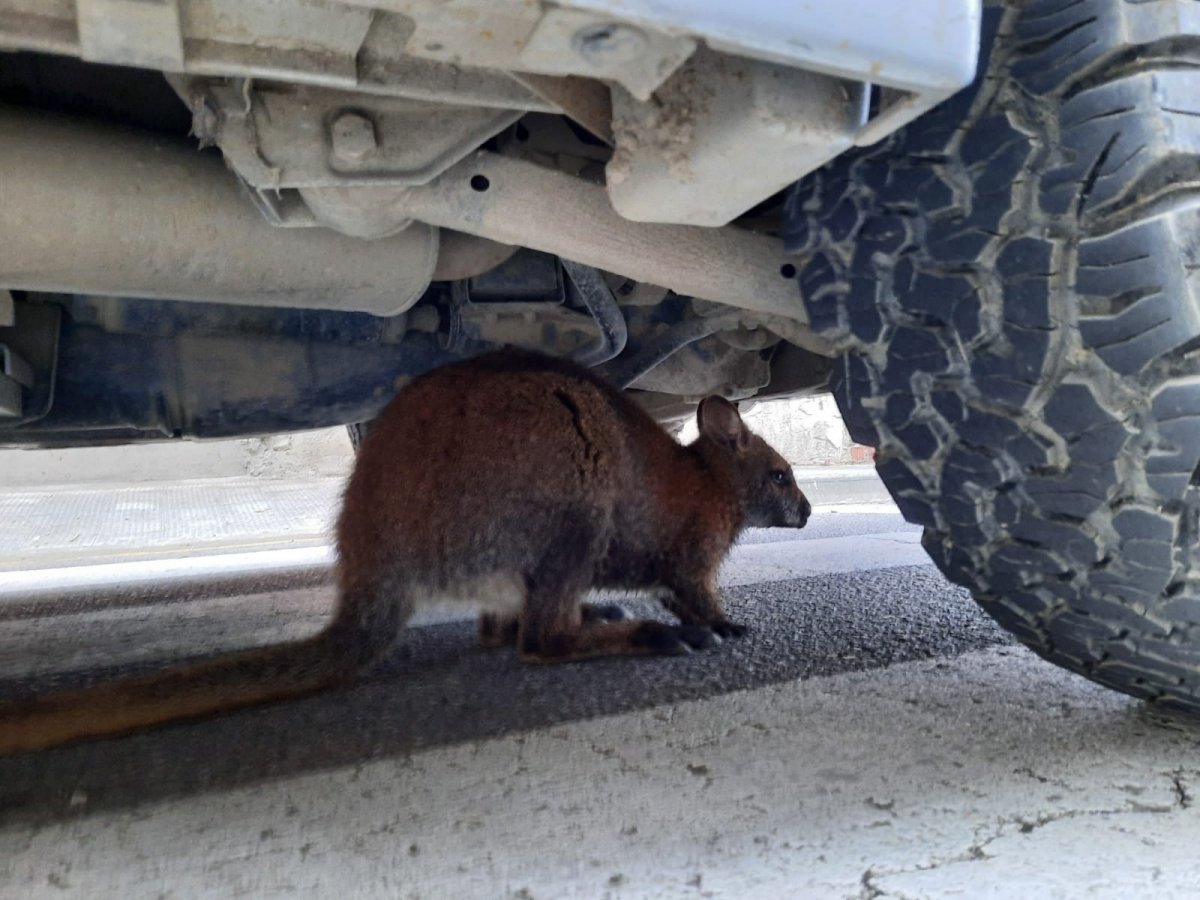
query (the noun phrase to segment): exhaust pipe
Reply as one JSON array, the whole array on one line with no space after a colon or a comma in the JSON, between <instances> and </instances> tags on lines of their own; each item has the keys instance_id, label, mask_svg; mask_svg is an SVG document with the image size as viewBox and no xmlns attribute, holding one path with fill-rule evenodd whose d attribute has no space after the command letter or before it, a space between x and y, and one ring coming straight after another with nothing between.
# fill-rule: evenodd
<instances>
[{"instance_id":1,"label":"exhaust pipe","mask_svg":"<svg viewBox=\"0 0 1200 900\"><path fill-rule=\"evenodd\" d=\"M266 222L216 154L201 153L189 142L28 110L0 106L0 288L353 311L393 316L410 308L427 289L438 259L438 230L418 222L389 238L366 242L321 228L279 229Z\"/></svg>"}]
</instances>

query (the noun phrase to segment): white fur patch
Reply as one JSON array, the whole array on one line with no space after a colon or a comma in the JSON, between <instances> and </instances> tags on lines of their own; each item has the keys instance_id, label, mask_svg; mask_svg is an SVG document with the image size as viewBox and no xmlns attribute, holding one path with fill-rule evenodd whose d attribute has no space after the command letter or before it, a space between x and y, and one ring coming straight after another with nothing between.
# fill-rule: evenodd
<instances>
[{"instance_id":1,"label":"white fur patch","mask_svg":"<svg viewBox=\"0 0 1200 900\"><path fill-rule=\"evenodd\" d=\"M511 573L497 572L464 580L448 586L427 587L419 585L413 586L410 590L420 609L442 606L467 606L498 612L517 612L523 603L525 591L520 578Z\"/></svg>"}]
</instances>

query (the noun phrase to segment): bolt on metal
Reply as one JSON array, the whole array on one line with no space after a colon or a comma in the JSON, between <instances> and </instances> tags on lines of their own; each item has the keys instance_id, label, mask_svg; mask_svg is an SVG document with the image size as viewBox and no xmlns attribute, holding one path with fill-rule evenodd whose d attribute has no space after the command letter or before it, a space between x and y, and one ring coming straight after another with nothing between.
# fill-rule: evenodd
<instances>
[{"instance_id":1,"label":"bolt on metal","mask_svg":"<svg viewBox=\"0 0 1200 900\"><path fill-rule=\"evenodd\" d=\"M331 140L334 154L340 158L352 162L360 162L375 152L378 146L373 122L359 113L346 112L337 118L331 127Z\"/></svg>"},{"instance_id":2,"label":"bolt on metal","mask_svg":"<svg viewBox=\"0 0 1200 900\"><path fill-rule=\"evenodd\" d=\"M590 62L602 65L613 65L633 62L646 51L648 40L643 32L632 26L616 23L597 23L580 28L572 38L572 46L579 55Z\"/></svg>"}]
</instances>

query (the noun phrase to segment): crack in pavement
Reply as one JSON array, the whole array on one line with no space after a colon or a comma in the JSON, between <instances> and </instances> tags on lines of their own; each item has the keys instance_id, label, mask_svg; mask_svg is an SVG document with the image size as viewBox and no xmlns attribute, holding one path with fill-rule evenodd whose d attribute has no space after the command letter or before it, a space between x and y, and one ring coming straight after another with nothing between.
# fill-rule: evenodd
<instances>
[{"instance_id":1,"label":"crack in pavement","mask_svg":"<svg viewBox=\"0 0 1200 900\"><path fill-rule=\"evenodd\" d=\"M1178 807L1185 809L1190 808L1193 802L1193 798L1184 779L1184 775L1187 774L1187 770L1181 768L1172 771L1169 775L1172 783L1172 788L1175 794Z\"/></svg>"},{"instance_id":2,"label":"crack in pavement","mask_svg":"<svg viewBox=\"0 0 1200 900\"><path fill-rule=\"evenodd\" d=\"M1148 814L1153 815L1173 814L1191 808L1194 800L1184 776L1200 775L1200 771L1181 768L1161 774L1169 780L1174 802L1168 806L1143 804L1130 800L1123 808L1073 809L1041 814L1032 819L1020 814L1000 818L984 839L979 837L982 827L976 829L975 840L963 851L947 856L938 857L911 866L895 868L868 866L860 877L860 891L854 900L872 900L903 895L889 893L877 880L885 877L931 871L950 865L993 859L986 851L994 842L1006 837L1029 834L1052 823L1087 817L1105 817ZM1017 774L1028 774L1040 781L1050 781L1018 769Z\"/></svg>"}]
</instances>

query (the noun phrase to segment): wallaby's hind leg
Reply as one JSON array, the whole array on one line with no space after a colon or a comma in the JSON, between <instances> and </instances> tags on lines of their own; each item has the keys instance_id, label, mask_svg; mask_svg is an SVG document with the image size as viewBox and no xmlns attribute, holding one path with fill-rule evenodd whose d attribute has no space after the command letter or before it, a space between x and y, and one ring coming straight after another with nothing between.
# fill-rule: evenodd
<instances>
[{"instance_id":1,"label":"wallaby's hind leg","mask_svg":"<svg viewBox=\"0 0 1200 900\"><path fill-rule=\"evenodd\" d=\"M485 612L480 615L480 645L490 648L516 645L520 626L520 615ZM602 604L582 603L580 607L582 624L607 623L621 621L629 615L624 608L616 604Z\"/></svg>"},{"instance_id":2,"label":"wallaby's hind leg","mask_svg":"<svg viewBox=\"0 0 1200 900\"><path fill-rule=\"evenodd\" d=\"M518 645L522 659L531 662L563 662L615 655L682 655L717 644L718 640L710 628L694 625L673 625L647 620L629 620L612 623L603 622L587 624L580 622L573 627L564 627L560 622L549 626L539 615L522 622Z\"/></svg>"},{"instance_id":3,"label":"wallaby's hind leg","mask_svg":"<svg viewBox=\"0 0 1200 900\"><path fill-rule=\"evenodd\" d=\"M524 660L540 662L558 662L613 655L676 655L709 646L717 641L710 629L691 625L674 626L652 621L641 620L585 622L579 597L589 586L595 563L603 549L581 523L582 518L561 528L555 552L548 554L526 580L526 596L519 625L518 650Z\"/></svg>"},{"instance_id":4,"label":"wallaby's hind leg","mask_svg":"<svg viewBox=\"0 0 1200 900\"><path fill-rule=\"evenodd\" d=\"M545 560L528 580L526 597L517 638L517 649L524 660L535 662L565 662L571 660L591 659L595 656L640 655L676 655L711 646L717 642L712 630L696 625L672 625L633 618L624 622L585 622L578 597L588 586L590 571L582 572L563 561L570 556L554 556Z\"/></svg>"}]
</instances>

